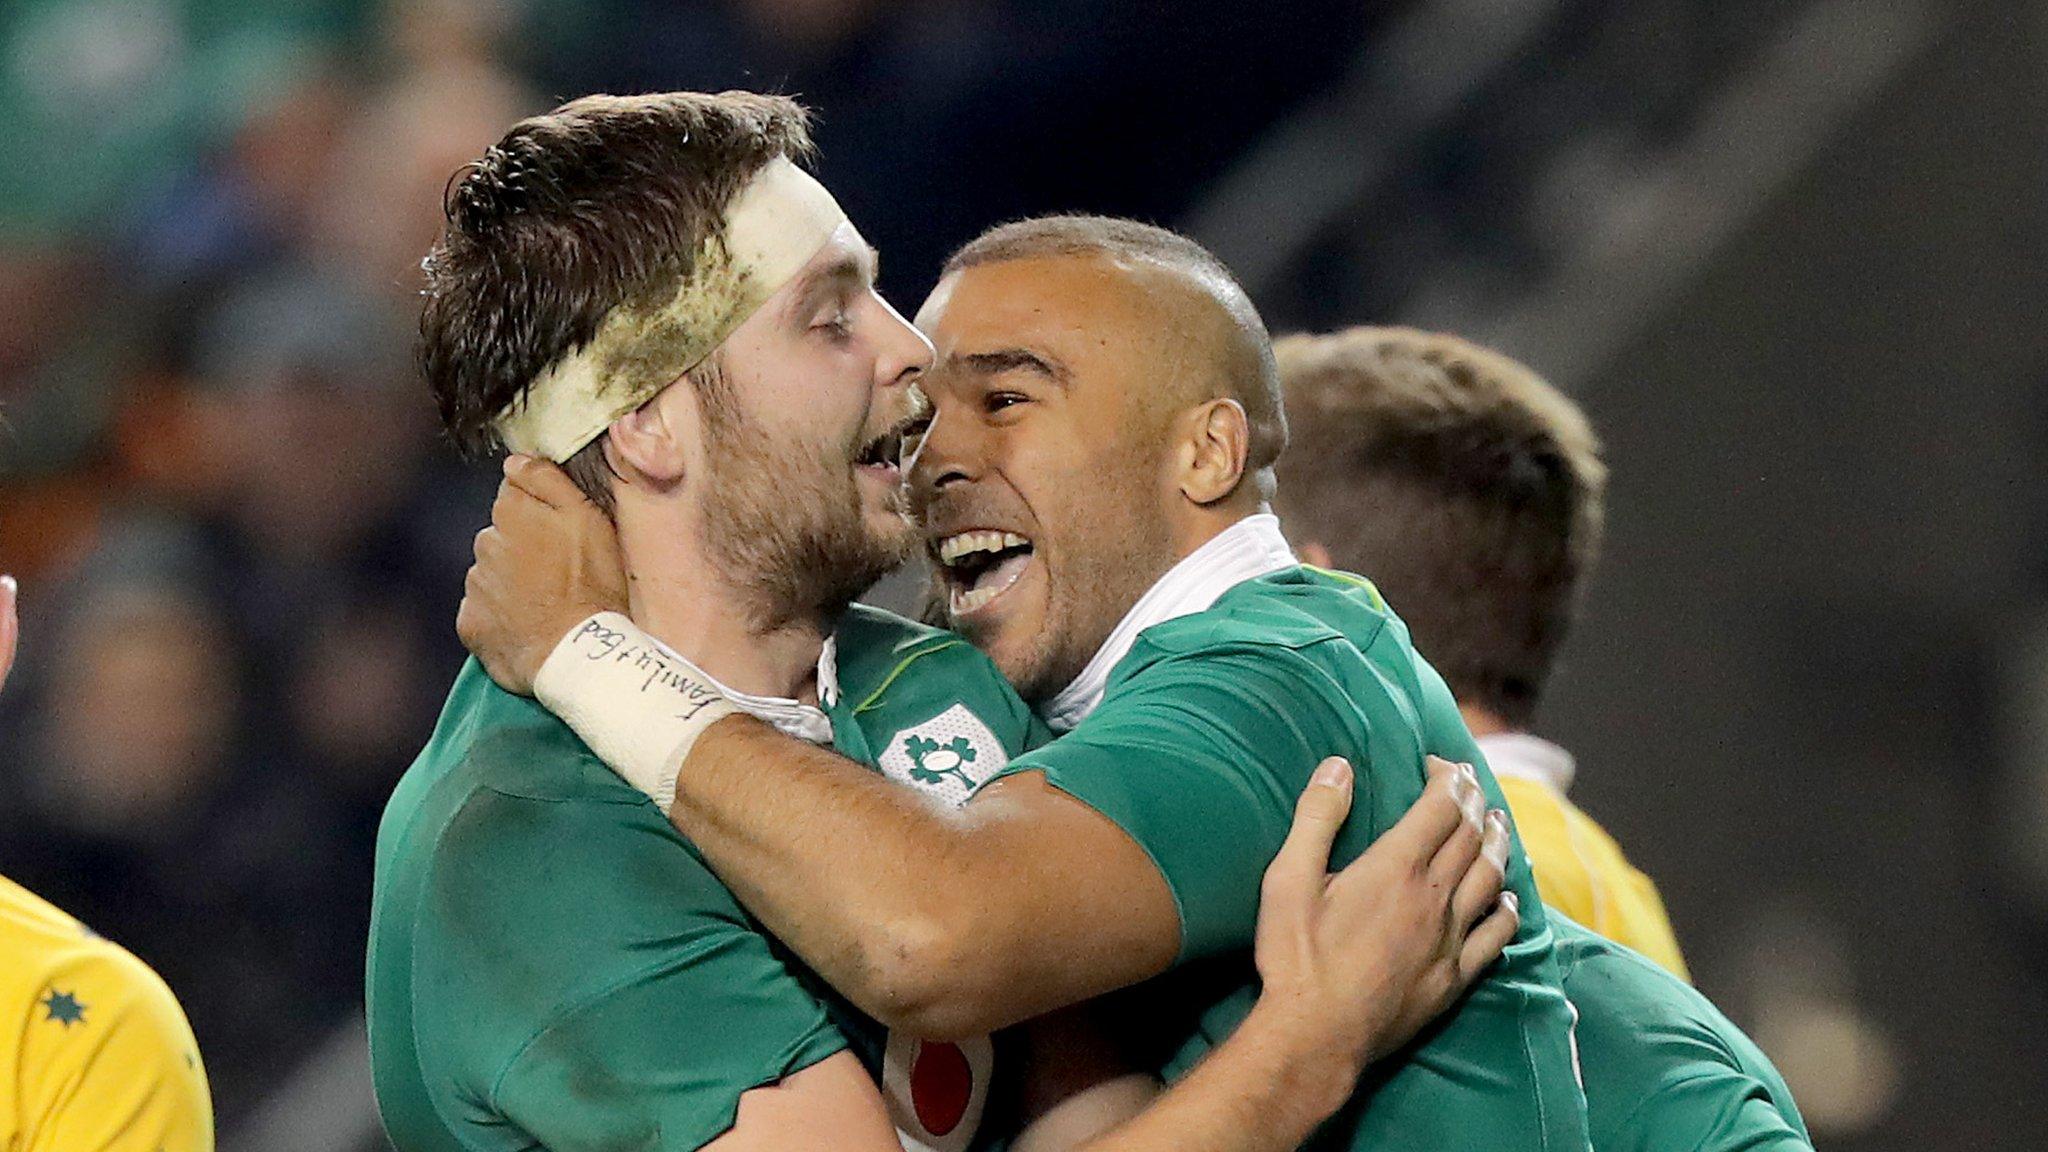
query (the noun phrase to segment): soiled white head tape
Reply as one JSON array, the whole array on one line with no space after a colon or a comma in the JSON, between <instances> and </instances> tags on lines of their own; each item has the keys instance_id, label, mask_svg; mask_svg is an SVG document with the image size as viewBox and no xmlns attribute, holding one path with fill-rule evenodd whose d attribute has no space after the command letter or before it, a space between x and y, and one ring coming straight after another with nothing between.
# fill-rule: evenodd
<instances>
[{"instance_id":1,"label":"soiled white head tape","mask_svg":"<svg viewBox=\"0 0 2048 1152\"><path fill-rule=\"evenodd\" d=\"M524 395L496 418L500 438L509 450L564 461L605 431L616 418L639 407L707 356L818 253L847 217L821 183L781 156L763 167L728 205L722 239L713 236L697 253L693 270L672 298L653 308L617 307L607 314L593 340L555 362L538 376Z\"/></svg>"}]
</instances>

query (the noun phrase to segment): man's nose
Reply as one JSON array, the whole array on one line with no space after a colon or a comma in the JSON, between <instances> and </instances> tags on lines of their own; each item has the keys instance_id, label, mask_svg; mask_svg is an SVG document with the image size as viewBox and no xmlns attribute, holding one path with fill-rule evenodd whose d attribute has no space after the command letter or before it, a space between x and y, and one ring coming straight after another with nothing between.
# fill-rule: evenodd
<instances>
[{"instance_id":1,"label":"man's nose","mask_svg":"<svg viewBox=\"0 0 2048 1152\"><path fill-rule=\"evenodd\" d=\"M933 346L923 333L907 322L886 299L880 299L888 317L876 362L877 385L884 387L906 386L914 382L932 365L934 354Z\"/></svg>"},{"instance_id":2,"label":"man's nose","mask_svg":"<svg viewBox=\"0 0 2048 1152\"><path fill-rule=\"evenodd\" d=\"M945 390L927 388L931 406L930 422L910 463L908 478L914 500L919 502L954 484L972 481L979 474L980 443L958 402L945 395Z\"/></svg>"}]
</instances>

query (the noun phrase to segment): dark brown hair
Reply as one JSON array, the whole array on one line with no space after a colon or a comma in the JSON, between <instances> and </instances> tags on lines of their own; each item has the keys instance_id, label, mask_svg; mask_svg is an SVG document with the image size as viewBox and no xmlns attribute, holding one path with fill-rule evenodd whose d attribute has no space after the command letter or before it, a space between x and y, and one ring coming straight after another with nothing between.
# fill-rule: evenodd
<instances>
[{"instance_id":1,"label":"dark brown hair","mask_svg":"<svg viewBox=\"0 0 2048 1152\"><path fill-rule=\"evenodd\" d=\"M446 192L444 232L422 263L426 277L418 359L448 433L464 453L479 457L501 446L493 422L551 364L590 341L611 309L665 300L691 272L700 246L723 226L723 212L734 195L761 167L778 156L809 156L808 112L790 98L742 92L713 94L678 92L624 97L593 94L517 124L479 159L455 173ZM593 500L608 508L610 492L600 439L571 459L567 468Z\"/></svg>"},{"instance_id":2,"label":"dark brown hair","mask_svg":"<svg viewBox=\"0 0 2048 1152\"><path fill-rule=\"evenodd\" d=\"M1236 400L1244 409L1249 429L1246 469L1262 500L1271 496L1273 466L1287 444L1288 430L1269 334L1257 310L1226 265L1197 241L1170 230L1128 219L1086 215L1055 215L1007 223L990 229L955 252L944 267L942 277L973 266L1021 260L1100 256L1160 266L1185 276L1216 303L1229 322L1209 394L1187 397L1196 402L1221 396Z\"/></svg>"},{"instance_id":3,"label":"dark brown hair","mask_svg":"<svg viewBox=\"0 0 2048 1152\"><path fill-rule=\"evenodd\" d=\"M1281 462L1278 504L1291 538L1326 545L1337 565L1371 577L1410 629L1417 648L1442 673L1461 702L1479 704L1517 727L1530 722L1576 611L1581 585L1596 561L1603 528L1606 471L1593 431L1579 408L1529 369L1504 356L1451 336L1400 328L1356 328L1329 336L1287 336L1275 348L1296 442Z\"/></svg>"}]
</instances>

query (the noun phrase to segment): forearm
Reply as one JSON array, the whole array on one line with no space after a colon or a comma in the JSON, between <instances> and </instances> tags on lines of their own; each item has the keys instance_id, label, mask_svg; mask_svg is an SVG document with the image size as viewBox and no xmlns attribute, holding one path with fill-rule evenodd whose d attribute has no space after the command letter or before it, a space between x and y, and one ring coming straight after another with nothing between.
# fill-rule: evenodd
<instances>
[{"instance_id":1,"label":"forearm","mask_svg":"<svg viewBox=\"0 0 2048 1152\"><path fill-rule=\"evenodd\" d=\"M750 911L860 1007L894 1028L930 1038L957 1039L988 1032L1144 979L1166 969L1179 947L1179 919L1172 893L1146 853L1112 821L1028 773L990 783L963 808L939 804L833 752L786 736L738 712L712 681L623 618L601 613L570 634L545 661L534 683L537 696L628 782L660 805Z\"/></svg>"},{"instance_id":2,"label":"forearm","mask_svg":"<svg viewBox=\"0 0 2048 1152\"><path fill-rule=\"evenodd\" d=\"M963 923L975 894L987 890L977 848L964 833L964 820L842 756L786 737L750 717L735 717L719 722L697 742L680 773L670 816L750 912L832 984L875 1018L896 1026L926 1008L922 989L898 986L905 952L920 953L925 963L944 963L945 957L930 954L947 938L974 930Z\"/></svg>"},{"instance_id":3,"label":"forearm","mask_svg":"<svg viewBox=\"0 0 2048 1152\"><path fill-rule=\"evenodd\" d=\"M960 809L944 807L828 751L799 744L752 720L720 721L695 744L680 774L670 815L752 913L862 1009L892 1027L929 1038L954 1039L990 1032L1140 981L1167 969L1178 947L1178 918L1171 892L1142 850L1110 822L1032 774L997 781Z\"/></svg>"},{"instance_id":4,"label":"forearm","mask_svg":"<svg viewBox=\"0 0 2048 1152\"><path fill-rule=\"evenodd\" d=\"M1288 1039L1285 1029L1255 1008L1241 1026L1187 1075L1128 1120L1100 1136L1076 1147L1076 1152L1285 1152L1299 1147L1321 1123L1335 1113L1349 1097L1359 1073L1348 1062L1304 1051Z\"/></svg>"}]
</instances>

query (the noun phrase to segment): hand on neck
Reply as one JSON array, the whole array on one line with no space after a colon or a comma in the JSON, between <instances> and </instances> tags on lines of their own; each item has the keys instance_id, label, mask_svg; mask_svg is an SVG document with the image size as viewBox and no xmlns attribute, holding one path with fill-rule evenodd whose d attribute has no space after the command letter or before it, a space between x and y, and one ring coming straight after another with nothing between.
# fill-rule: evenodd
<instances>
[{"instance_id":1,"label":"hand on neck","mask_svg":"<svg viewBox=\"0 0 2048 1152\"><path fill-rule=\"evenodd\" d=\"M744 694L817 702L817 663L832 624L821 611L770 624L786 614L760 602L759 586L728 574L705 544L693 503L679 493L650 496L621 492L617 516L620 544L628 577L629 615L652 635L680 653L727 688Z\"/></svg>"}]
</instances>

